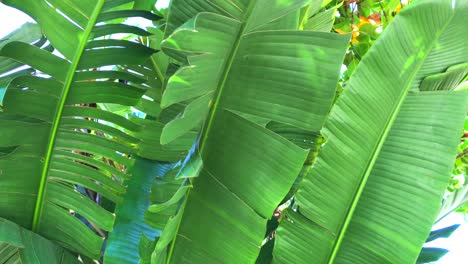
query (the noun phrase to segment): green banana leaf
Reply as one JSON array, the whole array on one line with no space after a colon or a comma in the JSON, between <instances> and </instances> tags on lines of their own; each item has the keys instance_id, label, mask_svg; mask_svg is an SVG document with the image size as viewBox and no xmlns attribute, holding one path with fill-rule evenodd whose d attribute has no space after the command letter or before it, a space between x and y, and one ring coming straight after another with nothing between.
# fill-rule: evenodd
<instances>
[{"instance_id":1,"label":"green banana leaf","mask_svg":"<svg viewBox=\"0 0 468 264\"><path fill-rule=\"evenodd\" d=\"M253 263L257 257L265 234L267 221L292 186L309 152L269 129L267 124L273 122L315 133L320 130L334 98L336 84L349 37L336 34L295 30L299 23L299 11L308 1L259 0L255 1L238 0L234 1L197 1L173 0L171 5L166 32L166 37L161 46L164 53L183 64L169 80L161 101L163 111L179 104L187 105L179 115L165 126L161 135L161 144L176 142L187 133L203 130L191 153L182 165L177 178L186 179L186 184L166 204L150 206L149 211L156 212L170 206L180 204L177 214L170 218L156 246L152 263Z\"/></svg>"},{"instance_id":2,"label":"green banana leaf","mask_svg":"<svg viewBox=\"0 0 468 264\"><path fill-rule=\"evenodd\" d=\"M416 1L397 16L361 62L332 110L323 131L326 142L310 173L305 176L296 195L295 202L280 224L275 237L274 263L414 263L437 215L442 197L448 182L466 112L467 92L439 91L435 92L420 90L421 83L453 67L467 62L466 44L468 40L467 17L468 1L425 0Z\"/></svg>"},{"instance_id":3,"label":"green banana leaf","mask_svg":"<svg viewBox=\"0 0 468 264\"><path fill-rule=\"evenodd\" d=\"M451 193L442 201L442 205L439 212L436 222L438 222L459 208L468 203L468 185L466 185L456 190L452 193Z\"/></svg>"},{"instance_id":4,"label":"green banana leaf","mask_svg":"<svg viewBox=\"0 0 468 264\"><path fill-rule=\"evenodd\" d=\"M0 48L1 48L10 42L15 41L19 41L27 43L32 43L40 39L42 35L39 27L36 23L27 22L22 25L17 29L5 36L0 39Z\"/></svg>"},{"instance_id":5,"label":"green banana leaf","mask_svg":"<svg viewBox=\"0 0 468 264\"><path fill-rule=\"evenodd\" d=\"M134 7L134 9L139 10L152 10L157 0L135 0Z\"/></svg>"},{"instance_id":6,"label":"green banana leaf","mask_svg":"<svg viewBox=\"0 0 468 264\"><path fill-rule=\"evenodd\" d=\"M171 145L160 146L159 139L163 125L157 126L159 133L151 129L156 123L148 120L163 120L166 113L161 113L160 104L163 86L165 85L165 75L168 65L168 57L162 53L154 53L149 61L140 67L124 67L123 70L138 72L147 79L145 84L150 87L135 109L146 113L146 120L143 125L149 131L144 138L150 141L145 145L152 150L151 161L137 156L133 167L128 169L132 177L128 182L127 191L123 198L123 202L116 207L116 218L114 228L108 239L103 263L109 264L116 263L150 263L151 254L154 249L154 241L160 236L163 225L154 225L154 222L165 223L168 217L162 214L148 216L145 212L150 203L165 202L164 196L169 200L173 193L168 194L164 192L168 188L155 189L154 186L158 186L166 180L165 173L175 165L172 161L176 161L186 155L194 139L193 137L185 141L189 144L181 145L184 141L180 140ZM154 49L160 49L160 45L164 32L159 28L154 27L146 29L153 35L140 36L138 41ZM139 9L151 9L151 6L141 5L149 1L140 1L140 7L133 7ZM145 222L145 218L157 217L148 221L149 225ZM127 109L126 115L132 114ZM175 185L176 189L181 185ZM176 147L178 151L172 148ZM162 200L156 198L163 198Z\"/></svg>"},{"instance_id":7,"label":"green banana leaf","mask_svg":"<svg viewBox=\"0 0 468 264\"><path fill-rule=\"evenodd\" d=\"M37 24L31 23L25 23L19 28L4 37L0 41L0 48L4 47L7 44L14 41L20 41L26 43L31 44L40 40L42 36L40 28ZM0 58L0 76L21 66L24 65L12 59L2 57L4 58ZM41 46L43 43L41 41Z\"/></svg>"},{"instance_id":8,"label":"green banana leaf","mask_svg":"<svg viewBox=\"0 0 468 264\"><path fill-rule=\"evenodd\" d=\"M450 251L449 250L441 248L427 247L423 247L415 263L431 263L438 260ZM425 242L427 243L435 240L441 238L447 238L451 236L453 232L457 230L460 224L456 224L451 226L444 228L432 231L428 237Z\"/></svg>"},{"instance_id":9,"label":"green banana leaf","mask_svg":"<svg viewBox=\"0 0 468 264\"><path fill-rule=\"evenodd\" d=\"M302 17L301 19L300 28L306 30L317 31L330 32L332 28L335 21L337 10L341 7L343 3L336 3L338 4L320 12L320 10L330 2L332 2L327 0L322 2L314 0L310 1L310 5L303 9Z\"/></svg>"},{"instance_id":10,"label":"green banana leaf","mask_svg":"<svg viewBox=\"0 0 468 264\"><path fill-rule=\"evenodd\" d=\"M416 262L417 264L428 263L433 263L437 261L449 252L447 249L430 247L425 247L421 252Z\"/></svg>"},{"instance_id":11,"label":"green banana leaf","mask_svg":"<svg viewBox=\"0 0 468 264\"><path fill-rule=\"evenodd\" d=\"M42 45L44 43L39 41L42 35L40 29L38 25L33 23L25 23L19 28L4 37L0 41L0 48L1 48L10 42L16 41L20 41L26 43L41 42L36 44ZM24 65L23 64L8 58L0 57L0 106L2 103L3 97L7 87L11 81L13 79L21 75L25 75L31 73L32 71L31 69L27 69L19 70L14 73L10 72Z\"/></svg>"},{"instance_id":12,"label":"green banana leaf","mask_svg":"<svg viewBox=\"0 0 468 264\"><path fill-rule=\"evenodd\" d=\"M124 71L98 69L103 66L114 65L139 65L145 63L155 51L142 45L128 41L102 37L118 33L145 34L146 31L128 25L108 23L116 19L138 16L153 20L160 18L149 12L138 10L111 10L127 1L98 0L72 1L43 1L4 0L0 2L21 10L34 18L47 38L62 56L54 55L50 51L20 42L10 42L0 50L0 56L6 56L32 67L45 74L36 76L22 76L12 81L4 98L4 110L0 115L2 134L0 141L0 201L0 216L14 222L43 236L72 251L94 259L99 258L105 232L113 230L114 214L79 192L79 187L94 191L112 202L120 203L127 187L122 182L131 176L110 164L129 168L135 163L131 155L145 156L145 148L149 132L139 124L107 111L86 106L91 103L109 103L130 106L137 105L146 89L135 75Z\"/></svg>"},{"instance_id":13,"label":"green banana leaf","mask_svg":"<svg viewBox=\"0 0 468 264\"><path fill-rule=\"evenodd\" d=\"M154 240L157 235L158 230L151 227L144 222L144 213L150 204L150 188L154 182L157 176L163 175L172 168L172 163L157 163L153 161L139 158L129 172L133 176L128 182L128 187L122 203L118 205L115 211L116 215L116 219L114 229L109 236L107 243L104 260L105 264L120 263L139 263L139 243L143 235L150 240Z\"/></svg>"},{"instance_id":14,"label":"green banana leaf","mask_svg":"<svg viewBox=\"0 0 468 264\"><path fill-rule=\"evenodd\" d=\"M456 224L454 225L436 230L432 231L431 232L428 238L427 238L425 242L430 242L440 238L446 238L450 237L453 233L454 232L459 228L460 224Z\"/></svg>"},{"instance_id":15,"label":"green banana leaf","mask_svg":"<svg viewBox=\"0 0 468 264\"><path fill-rule=\"evenodd\" d=\"M306 24L304 24L304 29L307 30L321 31L326 32L330 32L332 29L336 17L337 9L341 6L339 5L338 5L316 15L309 18Z\"/></svg>"},{"instance_id":16,"label":"green banana leaf","mask_svg":"<svg viewBox=\"0 0 468 264\"><path fill-rule=\"evenodd\" d=\"M21 263L38 263L61 264L67 264L82 263L77 256L72 254L66 250L46 239L10 221L0 218L0 263L6 264Z\"/></svg>"}]
</instances>

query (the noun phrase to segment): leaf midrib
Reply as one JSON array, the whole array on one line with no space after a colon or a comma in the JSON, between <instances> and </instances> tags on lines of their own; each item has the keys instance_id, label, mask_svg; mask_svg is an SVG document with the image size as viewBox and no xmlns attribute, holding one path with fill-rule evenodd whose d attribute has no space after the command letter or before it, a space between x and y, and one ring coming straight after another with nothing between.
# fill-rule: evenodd
<instances>
[{"instance_id":1,"label":"leaf midrib","mask_svg":"<svg viewBox=\"0 0 468 264\"><path fill-rule=\"evenodd\" d=\"M246 20L242 22L236 42L233 46L234 47L229 55L229 62L225 66L223 70L223 76L219 83L217 87L218 87L214 96L215 98L215 102L212 107L209 116L207 124L202 130L202 136L200 140L200 155L202 158L205 148L206 142L208 138L212 128L213 122L217 112L222 94L233 64L238 52L241 43L242 37L245 33L251 17L252 12L257 2L256 0L250 2L246 12ZM175 244L182 220L183 216L182 216L177 225L175 232L176 235L171 243L170 249L168 255L166 263L170 264L175 246ZM179 213L183 213L189 197L191 193L193 187L188 190L184 200L179 210L183 211ZM192 178L191 181L192 186L196 178Z\"/></svg>"},{"instance_id":2,"label":"leaf midrib","mask_svg":"<svg viewBox=\"0 0 468 264\"><path fill-rule=\"evenodd\" d=\"M47 181L47 177L49 170L53 152L63 110L65 106L66 100L70 90L77 67L84 52L87 43L92 33L92 29L94 28L95 24L105 2L105 0L98 0L95 8L92 13L84 31L81 37L81 40L72 60L70 67L67 72L61 97L56 113L53 120L53 126L49 138L45 158L44 165L42 170L40 183L35 206L32 225L32 231L36 233L39 228L43 210Z\"/></svg>"},{"instance_id":3,"label":"leaf midrib","mask_svg":"<svg viewBox=\"0 0 468 264\"><path fill-rule=\"evenodd\" d=\"M336 240L329 258L328 264L333 264L334 261L339 251L348 227L352 219L358 203L366 185L367 181L384 144L391 129L410 90L412 86L412 82L415 78L424 64L424 63L438 41L437 41L445 31L450 24L455 15L453 12L451 17L436 35L423 58L412 75L408 84L401 94L398 102L385 126L380 138L377 143L371 156L361 181L352 202L338 236Z\"/></svg>"}]
</instances>

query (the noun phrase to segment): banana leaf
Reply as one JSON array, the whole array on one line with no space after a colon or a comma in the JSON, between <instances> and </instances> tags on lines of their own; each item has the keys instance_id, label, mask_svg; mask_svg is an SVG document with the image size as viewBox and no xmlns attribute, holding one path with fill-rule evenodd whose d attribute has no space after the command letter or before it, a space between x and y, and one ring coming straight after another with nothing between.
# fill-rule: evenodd
<instances>
[{"instance_id":1,"label":"banana leaf","mask_svg":"<svg viewBox=\"0 0 468 264\"><path fill-rule=\"evenodd\" d=\"M5 56L30 66L43 74L32 76L21 76L13 80L7 90L3 103L4 108L0 116L0 124L2 128L0 166L0 216L16 223L70 250L86 257L97 259L101 256L101 248L107 232L113 229L115 215L82 192L83 188L97 193L113 203L120 203L126 190L123 181L131 176L123 170L116 168L129 168L135 163L132 155L145 156L144 145L147 139L140 137L143 126L116 114L89 106L98 103L108 103L129 106L137 105L146 89L135 75L124 71L102 69L103 66L130 65L143 65L155 51L135 42L113 39L108 36L118 33L146 34L144 30L122 24L114 24L110 22L120 18L139 17L154 20L160 17L146 11L129 9L113 11L122 1L103 0L69 1L56 0L44 1L5 0L1 2L21 10L36 20L47 39L57 51L53 53L35 46L20 42L10 42L0 50L0 56Z\"/></svg>"},{"instance_id":2,"label":"banana leaf","mask_svg":"<svg viewBox=\"0 0 468 264\"><path fill-rule=\"evenodd\" d=\"M275 237L274 263L411 263L415 262L437 216L441 201L450 176L466 112L467 94L446 89L430 91L421 88L422 83L456 65L462 65L468 61L465 44L468 40L467 21L468 5L467 1L433 0L415 2L400 13L384 32L359 65L330 114L323 131L326 142L309 174L305 176L296 194L295 202L280 224Z\"/></svg>"}]
</instances>

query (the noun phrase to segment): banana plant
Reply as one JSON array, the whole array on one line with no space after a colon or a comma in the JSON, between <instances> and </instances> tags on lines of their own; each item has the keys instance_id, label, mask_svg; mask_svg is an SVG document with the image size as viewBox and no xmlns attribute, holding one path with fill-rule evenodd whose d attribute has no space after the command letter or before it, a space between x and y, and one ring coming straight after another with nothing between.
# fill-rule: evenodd
<instances>
[{"instance_id":1,"label":"banana plant","mask_svg":"<svg viewBox=\"0 0 468 264\"><path fill-rule=\"evenodd\" d=\"M79 263L75 255L98 259L107 231L111 231L105 263L137 263L135 242L143 235L140 250L153 251L152 259L143 259L141 263L254 263L266 238L267 223L282 201L298 190L276 233L273 263L407 263L414 262L437 214L466 109L466 92L453 91L466 76L467 55L462 48L467 41L465 25L468 4L461 0L420 0L399 15L362 62L331 113L324 130L326 142L318 160L310 170L311 146L315 145L334 98L339 72L350 36L297 30L314 28L313 17L303 14L307 0L173 0L161 48L177 65L162 65L154 50L131 41L112 39L111 34L122 33L150 36L146 30L118 23L135 15L157 20L155 15L144 10L154 5L155 0L88 0L84 1L42 0L32 1L2 0L34 17L57 53L15 41L2 48L0 54L34 67L42 75L19 77L10 82L0 117L2 136L0 142L0 260L61 263ZM110 104L135 108L147 113L147 119L126 118L112 112L111 108L90 108L87 103ZM80 192L83 187L96 192L118 205L115 211L100 206ZM148 194L155 203L145 215L149 225L165 229L154 243L155 231L142 223L143 211L148 204ZM32 261L32 251L42 252ZM108 65L117 66L112 70L101 69ZM191 145L190 154L183 159Z\"/></svg>"},{"instance_id":2,"label":"banana plant","mask_svg":"<svg viewBox=\"0 0 468 264\"><path fill-rule=\"evenodd\" d=\"M296 30L299 25L299 10L309 1L196 1L174 0L171 4L164 40L161 46L164 53L183 64L168 81L161 100L161 107L163 112L177 105L185 106L179 115L165 126L161 135L161 143L166 144L176 141L185 134L200 131L199 136L188 158L181 164L177 179L185 179L185 184L167 203L150 206L149 212L157 212L170 206L181 203L178 211L168 222L156 246L152 261L174 263L253 263L257 257L265 234L267 221L272 217L275 208L288 193L309 152L270 129L273 123L314 133L319 132L334 98L337 79L349 37L337 34Z\"/></svg>"},{"instance_id":3,"label":"banana plant","mask_svg":"<svg viewBox=\"0 0 468 264\"><path fill-rule=\"evenodd\" d=\"M467 21L468 1L427 0L415 2L404 10L387 28L359 65L331 112L323 130L326 141L313 167L303 180L295 196L294 205L287 212L276 233L273 263L414 263L437 215L444 192L449 180L466 112L467 94L451 90L457 85L440 88L439 84L449 84L461 81L460 74L468 61L465 44L468 40Z\"/></svg>"},{"instance_id":4,"label":"banana plant","mask_svg":"<svg viewBox=\"0 0 468 264\"><path fill-rule=\"evenodd\" d=\"M0 56L5 56L30 66L43 74L35 76L22 76L11 81L3 102L3 110L0 114L1 131L0 148L0 199L0 217L7 219L46 238L71 251L93 259L99 259L105 233L113 229L115 215L80 192L78 186L98 193L108 200L119 204L126 189L124 182L131 176L127 171L116 170L115 163L124 168L132 168L135 156L150 157L155 153L147 146L151 141L151 129L158 127L139 123L105 110L85 106L90 103L108 103L129 106L139 105L142 96L149 89L143 84L147 81L144 76L122 70L107 70L100 68L109 65L127 65L139 70L155 51L138 43L109 37L114 34L150 35L146 30L116 22L131 17L141 17L155 21L159 17L148 11L131 9L133 1L100 0L94 1L35 1L5 0L1 2L21 10L36 20L47 39L56 49L55 53L21 42L10 42L0 50ZM107 162L96 157L104 157Z\"/></svg>"}]
</instances>

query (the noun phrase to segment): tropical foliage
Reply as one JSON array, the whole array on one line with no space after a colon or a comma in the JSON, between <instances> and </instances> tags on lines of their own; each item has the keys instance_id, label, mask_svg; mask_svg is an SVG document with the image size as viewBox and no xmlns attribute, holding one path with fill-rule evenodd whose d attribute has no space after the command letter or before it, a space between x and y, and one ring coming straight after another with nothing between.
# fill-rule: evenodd
<instances>
[{"instance_id":1,"label":"tropical foliage","mask_svg":"<svg viewBox=\"0 0 468 264\"><path fill-rule=\"evenodd\" d=\"M242 0L172 0L169 9L155 10L155 0L40 0L36 1L6 0L0 1L29 14L38 24L27 24L0 41L0 93L6 89L0 114L0 263L92 263L93 259L107 263L417 263L435 261L447 250L423 247L424 242L451 235L456 226L430 232L434 223L466 203L468 195L464 183L466 142L459 143L467 110L468 28L468 2L461 0L378 1ZM129 22L136 17L152 25L145 28Z\"/></svg>"},{"instance_id":2,"label":"tropical foliage","mask_svg":"<svg viewBox=\"0 0 468 264\"><path fill-rule=\"evenodd\" d=\"M146 80L128 71L105 70L100 68L107 65L138 65L144 63L155 51L145 46L121 39L103 39L106 35L118 33L150 34L144 30L131 26L101 22L134 16L143 16L150 19L159 19L156 15L145 11L133 10L115 10L116 1L83 1L79 2L55 1L50 5L44 1L29 3L22 1L3 1L8 4L23 10L36 20L50 43L62 56L22 42L10 42L1 49L0 54L29 65L44 74L33 76L21 76L11 82L3 101L3 112L0 119L2 130L2 160L1 211L3 217L13 221L71 250L92 258L99 258L103 239L94 232L112 231L114 219L112 212L85 196L85 192L94 192L95 200L103 198L118 203L125 192L123 181L130 176L118 167L130 167L134 162L133 154L144 154L144 129L142 125L131 121L106 110L90 107L90 104L105 103L129 106L136 105L147 89L140 85ZM124 81L115 82L117 78Z\"/></svg>"}]
</instances>

